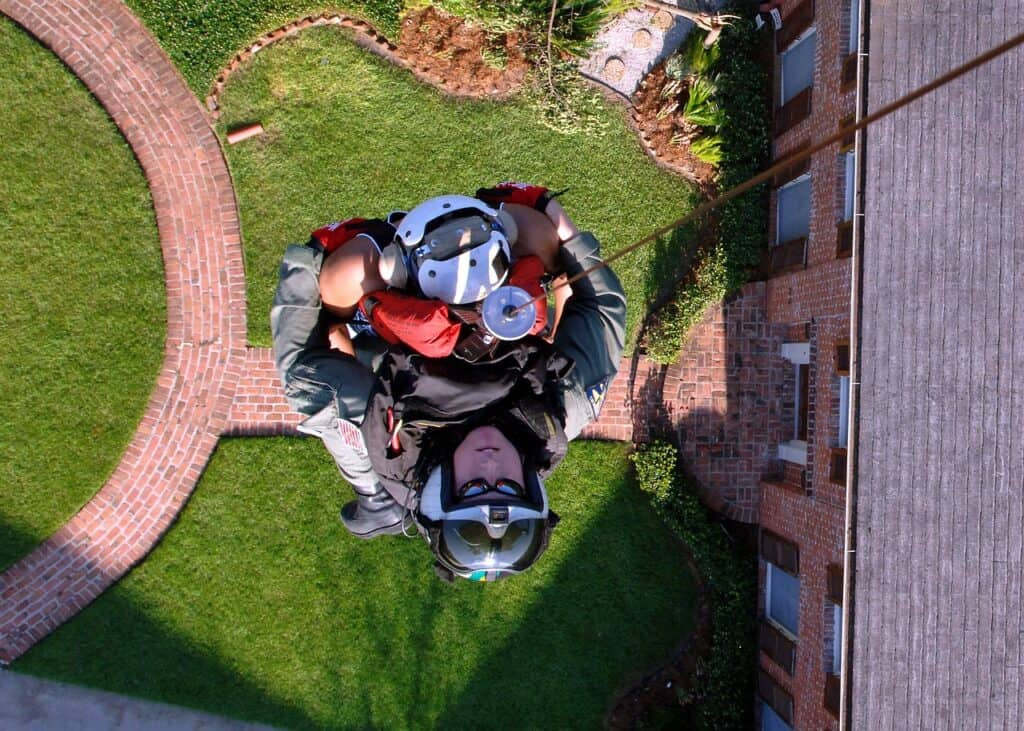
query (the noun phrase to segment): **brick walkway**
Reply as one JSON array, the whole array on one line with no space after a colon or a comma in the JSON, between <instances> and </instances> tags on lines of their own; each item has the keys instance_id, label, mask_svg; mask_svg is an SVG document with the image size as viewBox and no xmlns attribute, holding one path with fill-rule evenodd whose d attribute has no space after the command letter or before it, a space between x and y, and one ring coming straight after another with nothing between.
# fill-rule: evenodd
<instances>
[{"instance_id":1,"label":"brick walkway","mask_svg":"<svg viewBox=\"0 0 1024 731\"><path fill-rule=\"evenodd\" d=\"M168 529L194 489L220 436L294 434L298 419L283 398L268 348L246 348L244 274L237 207L223 154L202 108L160 47L123 4L114 0L0 0L0 9L54 51L89 88L118 125L141 163L151 188L166 270L168 322L165 359L158 383L140 425L111 479L77 515L33 552L0 575L0 663L8 664L83 608L145 557ZM747 521L756 519L759 477L771 467L766 445L774 442L785 393L765 373L780 338L764 322L764 284L754 284L733 301L709 311L676 365L665 368L641 359L627 360L608 394L600 421L583 432L586 438L642 440L655 433L674 435L683 446L685 466L702 482L707 502L734 518Z\"/></svg>"},{"instance_id":2,"label":"brick walkway","mask_svg":"<svg viewBox=\"0 0 1024 731\"><path fill-rule=\"evenodd\" d=\"M245 365L245 290L237 206L222 151L200 105L166 55L126 7L115 0L0 0L0 9L57 54L88 87L121 129L143 168L151 190L162 247L166 275L168 319L165 358L155 390L141 422L113 476L79 513L32 553L0 575L0 661L7 664L94 599L144 557L166 531L190 495L225 427L235 388Z\"/></svg>"}]
</instances>

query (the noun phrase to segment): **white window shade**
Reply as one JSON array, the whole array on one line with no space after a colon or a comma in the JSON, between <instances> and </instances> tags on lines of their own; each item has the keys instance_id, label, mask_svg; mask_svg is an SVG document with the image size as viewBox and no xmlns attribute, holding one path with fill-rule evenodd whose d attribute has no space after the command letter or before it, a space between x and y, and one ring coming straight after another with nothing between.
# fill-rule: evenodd
<instances>
[{"instance_id":1,"label":"white window shade","mask_svg":"<svg viewBox=\"0 0 1024 731\"><path fill-rule=\"evenodd\" d=\"M779 189L777 195L777 243L783 243L795 239L807 237L809 232L811 201L811 180L810 175L804 175Z\"/></svg>"},{"instance_id":2,"label":"white window shade","mask_svg":"<svg viewBox=\"0 0 1024 731\"><path fill-rule=\"evenodd\" d=\"M771 707L768 703L762 701L761 706L761 731L792 731L792 727L783 720Z\"/></svg>"},{"instance_id":3,"label":"white window shade","mask_svg":"<svg viewBox=\"0 0 1024 731\"><path fill-rule=\"evenodd\" d=\"M854 211L855 169L855 155L853 150L844 154L844 202L843 221L849 221L853 219Z\"/></svg>"},{"instance_id":4,"label":"white window shade","mask_svg":"<svg viewBox=\"0 0 1024 731\"><path fill-rule=\"evenodd\" d=\"M860 0L851 0L850 7L851 11L850 18L850 30L848 44L848 54L856 53L858 48L859 24L860 4Z\"/></svg>"},{"instance_id":5,"label":"white window shade","mask_svg":"<svg viewBox=\"0 0 1024 731\"><path fill-rule=\"evenodd\" d=\"M799 601L800 597L800 579L784 571L768 561L767 566L766 599L766 614L773 621L794 636L798 634Z\"/></svg>"},{"instance_id":6,"label":"white window shade","mask_svg":"<svg viewBox=\"0 0 1024 731\"><path fill-rule=\"evenodd\" d=\"M800 39L791 45L787 50L782 53L781 96L780 103L783 105L802 91L812 86L813 82L815 65L816 33L813 27Z\"/></svg>"},{"instance_id":7,"label":"white window shade","mask_svg":"<svg viewBox=\"0 0 1024 731\"><path fill-rule=\"evenodd\" d=\"M839 418L838 441L840 447L846 447L848 439L848 418L850 383L850 378L842 375L839 379Z\"/></svg>"},{"instance_id":8,"label":"white window shade","mask_svg":"<svg viewBox=\"0 0 1024 731\"><path fill-rule=\"evenodd\" d=\"M840 675L842 667L842 606L833 603L831 604L832 616L832 636L831 657L831 666L828 671L835 675Z\"/></svg>"}]
</instances>

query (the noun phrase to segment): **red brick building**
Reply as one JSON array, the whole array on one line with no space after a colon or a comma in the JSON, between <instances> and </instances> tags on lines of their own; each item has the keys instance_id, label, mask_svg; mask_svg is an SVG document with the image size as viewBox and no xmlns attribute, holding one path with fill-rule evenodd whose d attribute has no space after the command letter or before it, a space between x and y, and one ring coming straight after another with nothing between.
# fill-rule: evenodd
<instances>
[{"instance_id":1,"label":"red brick building","mask_svg":"<svg viewBox=\"0 0 1024 731\"><path fill-rule=\"evenodd\" d=\"M855 191L855 154L852 136L838 149L825 150L777 175L773 182L769 216L770 276L766 283L765 320L780 335L772 379L778 384L779 429L775 433L772 467L760 482L759 680L759 717L762 729L838 729L842 620L844 522L849 387L851 272ZM836 133L855 113L860 8L858 0L784 0L781 10L782 27L774 32L775 53L773 155L776 160Z\"/></svg>"}]
</instances>

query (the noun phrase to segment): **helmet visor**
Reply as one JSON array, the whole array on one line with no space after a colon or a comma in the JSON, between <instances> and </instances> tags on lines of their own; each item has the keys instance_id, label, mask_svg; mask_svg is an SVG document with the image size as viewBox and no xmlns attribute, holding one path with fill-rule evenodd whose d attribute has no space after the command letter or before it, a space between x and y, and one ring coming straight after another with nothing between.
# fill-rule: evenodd
<instances>
[{"instance_id":1,"label":"helmet visor","mask_svg":"<svg viewBox=\"0 0 1024 731\"><path fill-rule=\"evenodd\" d=\"M544 521L539 519L522 519L510 521L496 537L494 526L478 520L449 520L444 523L440 548L443 557L460 571L507 569L517 569L529 565L534 559L541 546L544 530Z\"/></svg>"}]
</instances>

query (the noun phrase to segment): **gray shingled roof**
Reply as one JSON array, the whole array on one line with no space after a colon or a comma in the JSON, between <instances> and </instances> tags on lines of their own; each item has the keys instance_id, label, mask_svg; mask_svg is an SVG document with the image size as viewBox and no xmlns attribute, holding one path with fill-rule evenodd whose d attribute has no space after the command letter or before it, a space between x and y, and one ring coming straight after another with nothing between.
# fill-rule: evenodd
<instances>
[{"instance_id":1,"label":"gray shingled roof","mask_svg":"<svg viewBox=\"0 0 1024 731\"><path fill-rule=\"evenodd\" d=\"M852 650L852 729L1024 729L1024 618L1021 610L1024 458L1024 47L1012 52L868 129L866 174L856 556ZM1018 0L981 0L976 3L875 0L871 4L868 110L877 108L1024 29L1024 4Z\"/></svg>"}]
</instances>

